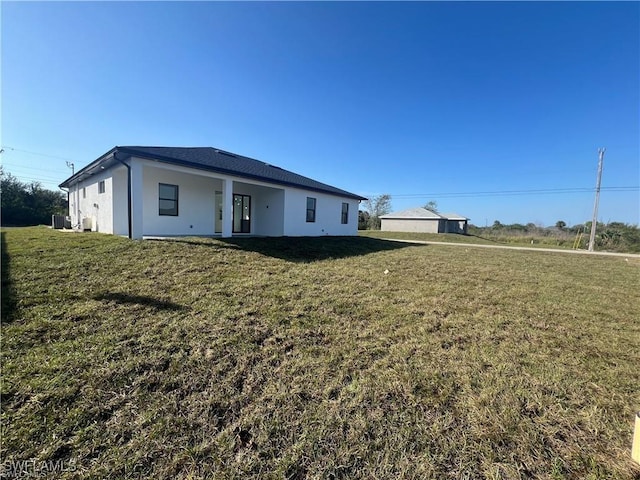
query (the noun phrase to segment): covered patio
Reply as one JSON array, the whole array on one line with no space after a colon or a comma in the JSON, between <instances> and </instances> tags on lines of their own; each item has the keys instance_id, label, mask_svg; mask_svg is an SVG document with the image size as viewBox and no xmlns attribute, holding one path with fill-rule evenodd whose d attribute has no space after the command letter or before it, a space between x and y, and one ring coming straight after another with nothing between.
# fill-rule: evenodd
<instances>
[{"instance_id":1,"label":"covered patio","mask_svg":"<svg viewBox=\"0 0 640 480\"><path fill-rule=\"evenodd\" d=\"M134 238L170 236L182 236L187 235L228 237L237 236L281 236L284 230L284 207L285 189L243 179L235 179L230 176L146 160L133 163L131 175L131 221ZM121 191L126 196L127 180L123 167L122 175L114 175L114 191ZM126 202L121 202L121 208L126 208Z\"/></svg>"}]
</instances>

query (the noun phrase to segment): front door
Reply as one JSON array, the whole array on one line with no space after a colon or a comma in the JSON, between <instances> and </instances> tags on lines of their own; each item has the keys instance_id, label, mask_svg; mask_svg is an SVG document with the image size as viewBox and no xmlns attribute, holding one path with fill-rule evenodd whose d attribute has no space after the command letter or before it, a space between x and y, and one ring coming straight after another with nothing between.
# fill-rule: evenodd
<instances>
[{"instance_id":1,"label":"front door","mask_svg":"<svg viewBox=\"0 0 640 480\"><path fill-rule=\"evenodd\" d=\"M233 194L233 233L250 233L250 222L251 202L251 198L249 195Z\"/></svg>"}]
</instances>

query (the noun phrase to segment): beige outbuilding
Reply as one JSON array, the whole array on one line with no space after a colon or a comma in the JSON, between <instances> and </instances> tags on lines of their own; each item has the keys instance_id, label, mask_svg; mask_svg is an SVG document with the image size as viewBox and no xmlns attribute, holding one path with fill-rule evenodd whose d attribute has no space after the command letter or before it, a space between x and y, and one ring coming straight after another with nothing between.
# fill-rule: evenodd
<instances>
[{"instance_id":1,"label":"beige outbuilding","mask_svg":"<svg viewBox=\"0 0 640 480\"><path fill-rule=\"evenodd\" d=\"M381 216L381 231L433 233L453 233L466 234L469 219L455 213L437 213L424 208L418 207Z\"/></svg>"}]
</instances>

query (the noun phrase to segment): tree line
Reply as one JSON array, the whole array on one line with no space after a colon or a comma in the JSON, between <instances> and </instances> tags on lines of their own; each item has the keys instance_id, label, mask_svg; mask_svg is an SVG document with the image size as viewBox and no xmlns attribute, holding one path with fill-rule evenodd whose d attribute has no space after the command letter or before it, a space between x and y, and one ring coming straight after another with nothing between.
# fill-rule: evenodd
<instances>
[{"instance_id":1,"label":"tree line","mask_svg":"<svg viewBox=\"0 0 640 480\"><path fill-rule=\"evenodd\" d=\"M496 219L492 225L484 227L470 225L467 233L477 236L497 240L521 239L526 238L543 243L561 245L574 245L578 248L587 248L591 229L592 221L569 226L564 220L558 220L555 225L546 227L532 223L522 224L518 223L510 224L504 224ZM640 229L638 225L628 224L621 222L596 222L595 249L626 252L640 252Z\"/></svg>"},{"instance_id":2,"label":"tree line","mask_svg":"<svg viewBox=\"0 0 640 480\"><path fill-rule=\"evenodd\" d=\"M62 191L53 191L46 189L38 182L23 183L9 173L0 170L0 222L2 226L27 226L45 224L50 226L52 215L67 215L67 197Z\"/></svg>"}]
</instances>

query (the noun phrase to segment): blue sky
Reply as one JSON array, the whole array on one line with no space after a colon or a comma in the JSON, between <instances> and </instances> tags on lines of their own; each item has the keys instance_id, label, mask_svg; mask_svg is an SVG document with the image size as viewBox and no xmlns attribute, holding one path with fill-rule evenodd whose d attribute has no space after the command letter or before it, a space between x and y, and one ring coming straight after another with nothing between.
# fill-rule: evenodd
<instances>
[{"instance_id":1,"label":"blue sky","mask_svg":"<svg viewBox=\"0 0 640 480\"><path fill-rule=\"evenodd\" d=\"M23 3L1 2L2 49L2 162L5 169L24 180L38 180L51 189L71 174L63 159L73 159L77 170L116 145L211 146L253 157L362 195L391 194L394 211L437 201L441 211L465 214L477 225L494 222L554 224L558 219L574 225L591 219L599 147L606 147L599 220L640 223L640 2L355 2L295 3L157 2L117 2ZM478 193L516 191L518 195ZM587 189L560 194L557 189Z\"/></svg>"}]
</instances>

